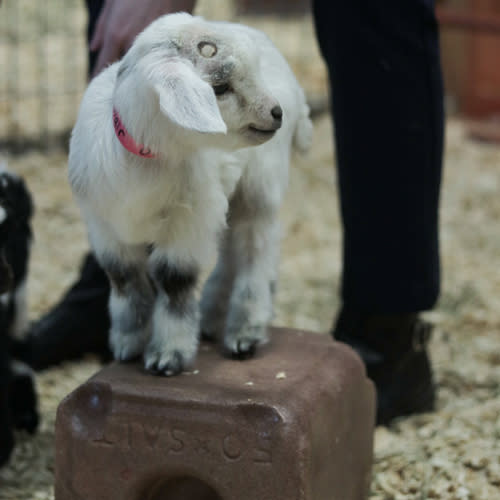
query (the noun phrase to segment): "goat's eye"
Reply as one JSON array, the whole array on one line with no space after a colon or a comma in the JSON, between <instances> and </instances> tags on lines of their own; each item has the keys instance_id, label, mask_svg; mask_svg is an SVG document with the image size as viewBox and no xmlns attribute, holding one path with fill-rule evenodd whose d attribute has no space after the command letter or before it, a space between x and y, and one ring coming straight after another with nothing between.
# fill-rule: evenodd
<instances>
[{"instance_id":1,"label":"goat's eye","mask_svg":"<svg viewBox=\"0 0 500 500\"><path fill-rule=\"evenodd\" d=\"M229 89L229 84L225 83L226 84L214 85L213 87L214 93L218 96L225 94Z\"/></svg>"}]
</instances>

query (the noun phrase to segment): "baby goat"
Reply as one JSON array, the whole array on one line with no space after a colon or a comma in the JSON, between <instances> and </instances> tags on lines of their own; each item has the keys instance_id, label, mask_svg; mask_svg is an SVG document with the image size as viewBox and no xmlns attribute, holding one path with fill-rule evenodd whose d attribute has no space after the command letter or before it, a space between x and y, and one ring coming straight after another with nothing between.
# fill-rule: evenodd
<instances>
[{"instance_id":1,"label":"baby goat","mask_svg":"<svg viewBox=\"0 0 500 500\"><path fill-rule=\"evenodd\" d=\"M31 433L35 431L38 424L37 404L32 373L27 366L11 359L11 338L23 334L27 324L27 316L25 294L25 287L32 236L30 221L33 210L31 197L22 179L7 171L4 167L0 165L0 466L7 461L14 445L13 428L24 429Z\"/></svg>"},{"instance_id":2,"label":"baby goat","mask_svg":"<svg viewBox=\"0 0 500 500\"><path fill-rule=\"evenodd\" d=\"M236 358L252 355L256 345L267 341L267 327L272 315L272 296L277 277L279 242L278 211L286 188L291 149L307 150L311 142L312 126L304 94L283 57L263 33L241 25L208 21L182 13L160 17L141 33L123 59L107 68L91 82L83 99L70 144L69 179L87 225L91 247L110 280L111 348L117 360L128 360L143 353L146 369L156 373L175 375L194 361L200 330L208 338L222 337L225 350ZM219 260L205 286L199 308L195 293L200 272L213 262L218 250Z\"/></svg>"}]
</instances>

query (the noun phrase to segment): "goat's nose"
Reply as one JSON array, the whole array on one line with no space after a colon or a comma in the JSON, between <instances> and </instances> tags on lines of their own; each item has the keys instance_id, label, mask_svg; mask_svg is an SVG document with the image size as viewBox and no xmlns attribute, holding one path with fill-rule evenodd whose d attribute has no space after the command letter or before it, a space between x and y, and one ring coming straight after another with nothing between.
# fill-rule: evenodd
<instances>
[{"instance_id":1,"label":"goat's nose","mask_svg":"<svg viewBox=\"0 0 500 500\"><path fill-rule=\"evenodd\" d=\"M271 114L274 119L282 121L283 111L281 107L282 106L277 105L271 109Z\"/></svg>"}]
</instances>

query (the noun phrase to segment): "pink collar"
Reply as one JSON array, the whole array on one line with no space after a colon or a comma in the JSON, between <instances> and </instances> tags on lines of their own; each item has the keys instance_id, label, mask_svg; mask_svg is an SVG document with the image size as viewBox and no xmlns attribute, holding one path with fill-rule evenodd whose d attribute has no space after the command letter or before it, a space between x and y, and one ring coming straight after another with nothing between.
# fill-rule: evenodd
<instances>
[{"instance_id":1,"label":"pink collar","mask_svg":"<svg viewBox=\"0 0 500 500\"><path fill-rule=\"evenodd\" d=\"M157 155L151 152L151 149L142 144L137 144L125 127L117 110L113 107L113 121L115 133L118 139L124 148L133 154L137 155L144 158L157 158Z\"/></svg>"}]
</instances>

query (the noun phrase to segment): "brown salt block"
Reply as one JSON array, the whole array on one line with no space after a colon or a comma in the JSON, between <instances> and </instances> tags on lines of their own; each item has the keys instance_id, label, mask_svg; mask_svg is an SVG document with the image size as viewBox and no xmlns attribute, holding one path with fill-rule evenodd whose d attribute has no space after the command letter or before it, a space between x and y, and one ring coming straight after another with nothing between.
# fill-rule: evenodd
<instances>
[{"instance_id":1,"label":"brown salt block","mask_svg":"<svg viewBox=\"0 0 500 500\"><path fill-rule=\"evenodd\" d=\"M153 376L144 372L141 364L111 364L69 395L59 406L56 424L56 500L361 500L366 498L371 469L375 406L374 387L366 377L363 363L348 346L334 341L328 336L294 330L272 328L270 343L259 350L253 359L242 361L224 359L214 345L203 344L193 371L169 378Z\"/></svg>"}]
</instances>

